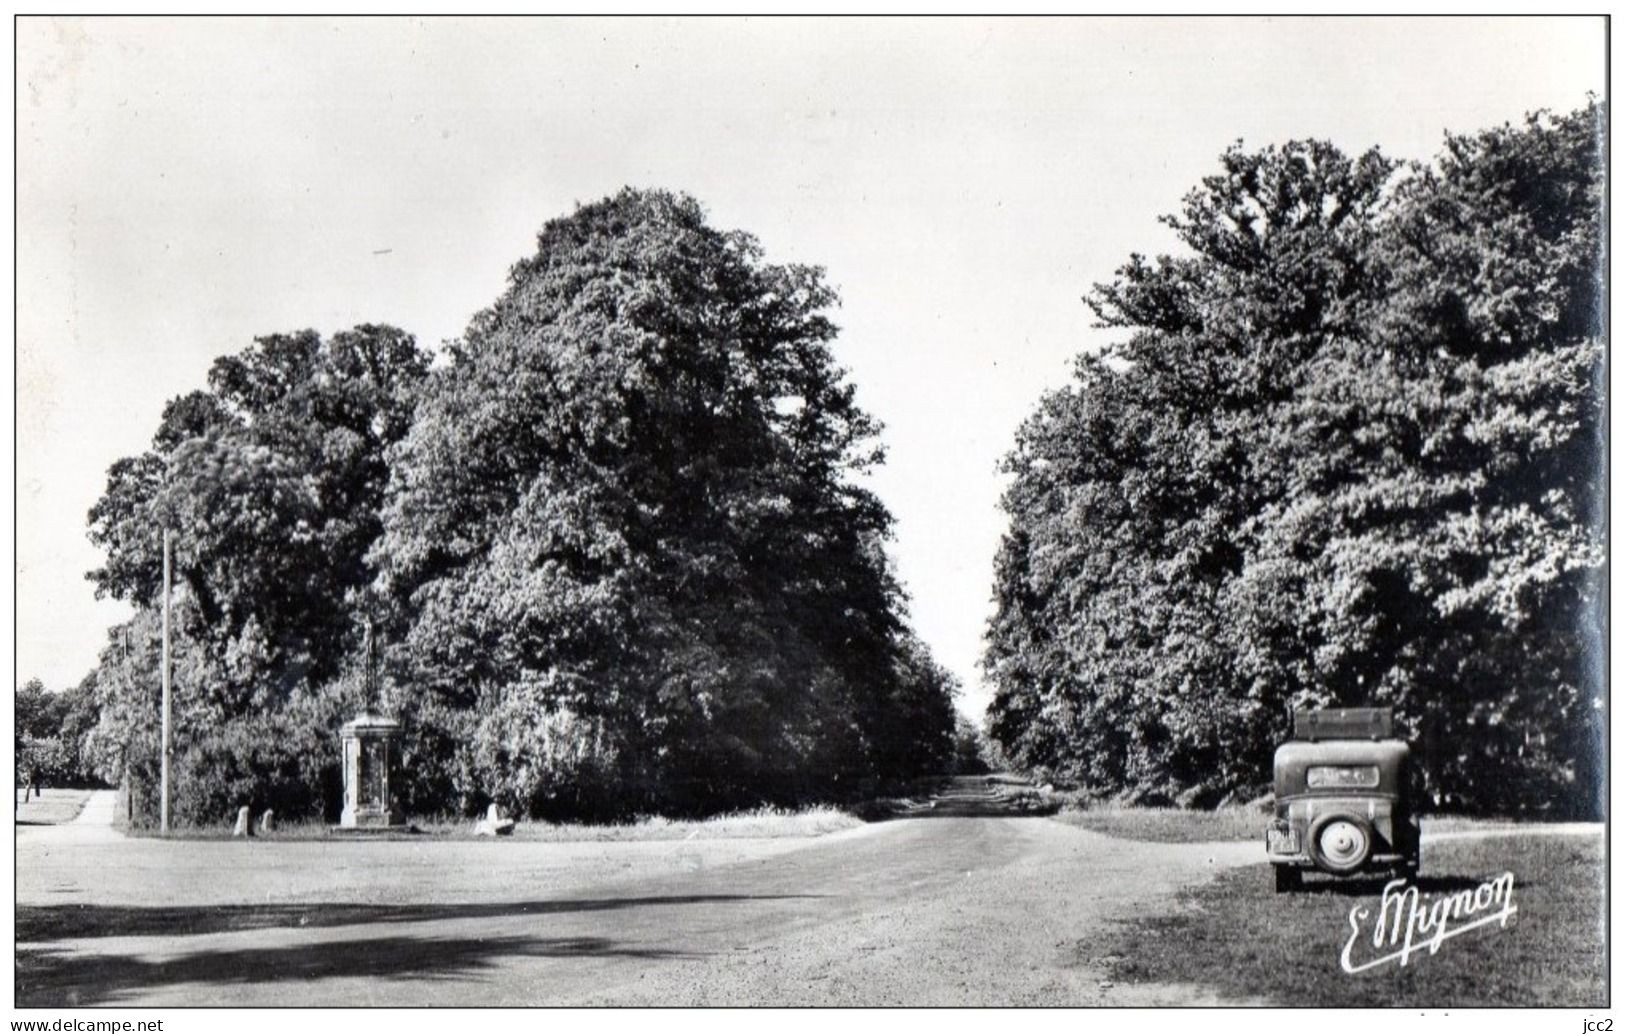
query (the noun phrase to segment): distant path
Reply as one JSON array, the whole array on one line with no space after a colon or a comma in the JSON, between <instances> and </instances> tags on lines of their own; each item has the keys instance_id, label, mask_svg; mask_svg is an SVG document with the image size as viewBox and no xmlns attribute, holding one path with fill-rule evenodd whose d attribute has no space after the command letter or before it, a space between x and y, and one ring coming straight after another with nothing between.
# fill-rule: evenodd
<instances>
[{"instance_id":1,"label":"distant path","mask_svg":"<svg viewBox=\"0 0 1625 1034\"><path fill-rule=\"evenodd\" d=\"M59 844L122 841L124 837L113 827L118 815L119 796L116 790L98 790L90 792L77 816L65 823L47 824L17 824L19 843L24 839L34 843L55 843Z\"/></svg>"},{"instance_id":2,"label":"distant path","mask_svg":"<svg viewBox=\"0 0 1625 1034\"><path fill-rule=\"evenodd\" d=\"M66 824L78 816L93 792L89 790L54 787L49 788L21 789L21 800L17 798L18 790L14 788L14 823L19 826L38 826Z\"/></svg>"}]
</instances>

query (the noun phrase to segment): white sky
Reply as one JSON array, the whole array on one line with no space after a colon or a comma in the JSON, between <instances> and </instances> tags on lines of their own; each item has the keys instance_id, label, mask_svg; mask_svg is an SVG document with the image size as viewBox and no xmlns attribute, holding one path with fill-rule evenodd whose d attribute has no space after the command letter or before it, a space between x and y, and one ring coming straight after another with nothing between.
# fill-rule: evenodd
<instances>
[{"instance_id":1,"label":"white sky","mask_svg":"<svg viewBox=\"0 0 1625 1034\"><path fill-rule=\"evenodd\" d=\"M1001 520L995 465L1042 391L1067 380L1071 355L1101 342L1079 297L1135 251L1159 252L1172 242L1157 222L1238 137L1255 146L1315 135L1355 152L1377 143L1393 157L1433 157L1446 129L1467 133L1545 107L1568 111L1605 87L1603 20L1454 19L854 20L22 20L17 26L17 675L61 689L84 676L123 605L96 600L82 574L100 563L84 524L113 460L145 449L167 398L201 386L210 361L266 333L313 327L326 334L364 321L393 322L432 345L454 336L501 291L508 265L531 252L543 221L630 184L686 190L707 205L715 226L753 231L774 260L822 263L842 293L840 355L868 409L885 421L889 462L875 485L898 519L894 550L918 630L967 687L963 708L977 714L986 702L977 667Z\"/></svg>"}]
</instances>

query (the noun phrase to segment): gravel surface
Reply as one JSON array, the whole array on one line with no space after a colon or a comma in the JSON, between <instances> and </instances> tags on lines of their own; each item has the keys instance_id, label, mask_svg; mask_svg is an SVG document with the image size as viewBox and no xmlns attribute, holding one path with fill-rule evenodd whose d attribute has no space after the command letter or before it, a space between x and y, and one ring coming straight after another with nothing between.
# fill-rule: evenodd
<instances>
[{"instance_id":1,"label":"gravel surface","mask_svg":"<svg viewBox=\"0 0 1625 1034\"><path fill-rule=\"evenodd\" d=\"M937 1005L1118 1004L1098 973L1078 959L1073 945L1090 924L1169 904L1173 890L1225 866L1256 861L1256 845L1152 845L1115 840L1034 817L925 817L886 822L814 839L570 844L495 842L173 842L121 839L93 803L77 824L18 831L18 999L24 1004L485 1005L490 1004Z\"/></svg>"},{"instance_id":2,"label":"gravel surface","mask_svg":"<svg viewBox=\"0 0 1625 1034\"><path fill-rule=\"evenodd\" d=\"M76 821L62 826L17 828L17 999L19 1004L270 1005L1224 1005L1209 988L1163 985L1113 986L1077 945L1100 924L1178 908L1174 892L1229 867L1261 862L1258 843L1167 844L1119 840L1040 817L1002 812L1006 796L966 780L912 816L819 837L600 843L424 841L173 841L126 839L113 830L114 795L95 795ZM1582 828L1554 826L1540 831L1562 835ZM1438 837L1498 835L1487 829Z\"/></svg>"},{"instance_id":3,"label":"gravel surface","mask_svg":"<svg viewBox=\"0 0 1625 1034\"><path fill-rule=\"evenodd\" d=\"M1208 878L1222 867L1258 861L1256 845L1151 845L1117 841L1041 818L949 818L906 820L861 845L820 845L793 856L833 898L795 928L780 927L689 964L654 968L635 983L566 999L586 1004L1027 1006L1125 1004L1075 949L1082 930L1144 910L1171 907L1176 888ZM1201 994L1173 988L1163 1005Z\"/></svg>"},{"instance_id":4,"label":"gravel surface","mask_svg":"<svg viewBox=\"0 0 1625 1034\"><path fill-rule=\"evenodd\" d=\"M208 840L125 838L111 827L115 794L95 794L78 821L62 826L17 829L17 904L22 905L141 907L288 905L303 903L416 905L529 900L532 893L550 895L578 892L598 885L738 863L794 850L811 841L773 838L677 841L546 843L505 839L471 840L332 838L317 840Z\"/></svg>"}]
</instances>

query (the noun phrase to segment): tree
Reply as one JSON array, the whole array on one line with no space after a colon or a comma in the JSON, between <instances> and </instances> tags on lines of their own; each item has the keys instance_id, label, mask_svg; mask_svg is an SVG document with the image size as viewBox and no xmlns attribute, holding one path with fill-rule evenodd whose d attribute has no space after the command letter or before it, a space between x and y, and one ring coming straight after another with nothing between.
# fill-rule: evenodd
<instances>
[{"instance_id":1,"label":"tree","mask_svg":"<svg viewBox=\"0 0 1625 1034\"><path fill-rule=\"evenodd\" d=\"M17 689L14 701L15 744L17 749L16 770L18 785L37 789L42 778L50 782L54 771L60 764L61 745L58 730L60 722L60 706L54 695L47 692L41 680L33 678Z\"/></svg>"},{"instance_id":2,"label":"tree","mask_svg":"<svg viewBox=\"0 0 1625 1034\"><path fill-rule=\"evenodd\" d=\"M882 551L891 517L857 477L880 459L874 421L861 410L831 354L833 294L815 267L770 264L749 234L713 230L692 198L629 189L546 224L534 255L514 265L506 293L472 321L397 452L376 559L392 601L401 706L417 717L411 744L417 796L475 807L492 798L533 814L615 815L635 810L694 810L820 795L924 761L914 739L934 738L946 684L922 673L903 642L900 595ZM899 707L922 719L923 725L900 724ZM924 699L895 700L905 682ZM898 679L906 670L931 688Z\"/></svg>"},{"instance_id":3,"label":"tree","mask_svg":"<svg viewBox=\"0 0 1625 1034\"><path fill-rule=\"evenodd\" d=\"M97 785L98 781L84 754L86 736L98 718L93 695L85 683L59 693L49 692L39 678L32 678L16 691L14 716L17 753L16 773L20 786L37 780L59 786Z\"/></svg>"},{"instance_id":4,"label":"tree","mask_svg":"<svg viewBox=\"0 0 1625 1034\"><path fill-rule=\"evenodd\" d=\"M265 337L240 354L220 358L209 371L209 388L170 401L149 451L114 463L106 492L90 512L91 540L107 552L107 564L89 575L101 593L137 604L137 617L115 632L97 674L105 741L126 742L141 758L121 760L141 773L156 764L156 743L145 736L158 680L154 613L161 592L161 529L173 528L177 637L181 644L176 679L177 767L199 766L197 785L210 796L180 799L181 818L216 819L243 797L293 813L321 807L323 782L308 769L314 758L337 756L301 716L335 726L332 704L353 665L357 619L374 576L365 555L380 532L379 510L388 474L386 450L405 434L429 360L408 335L389 327L367 325L323 339L312 331Z\"/></svg>"},{"instance_id":5,"label":"tree","mask_svg":"<svg viewBox=\"0 0 1625 1034\"><path fill-rule=\"evenodd\" d=\"M988 773L993 767L988 741L982 729L962 713L956 716L951 770L957 775L978 775Z\"/></svg>"},{"instance_id":6,"label":"tree","mask_svg":"<svg viewBox=\"0 0 1625 1034\"><path fill-rule=\"evenodd\" d=\"M59 702L54 694L49 693L40 679L32 678L17 689L14 702L14 720L16 736L24 738L40 738L55 734L60 726L60 711Z\"/></svg>"},{"instance_id":7,"label":"tree","mask_svg":"<svg viewBox=\"0 0 1625 1034\"><path fill-rule=\"evenodd\" d=\"M1304 431L1354 419L1360 430L1342 433L1366 446L1363 489L1331 491L1303 519L1332 527L1321 562L1348 584L1380 589L1390 600L1355 629L1345 619L1325 622L1335 632L1321 648L1324 664L1375 685L1417 720L1433 788L1462 807L1602 812L1603 489L1602 110L1595 105L1565 117L1532 116L1525 125L1448 139L1437 168L1420 170L1400 187L1373 254L1384 295L1373 311L1361 398L1385 390L1391 402L1350 413L1341 392L1350 379L1347 356L1329 357L1323 390L1303 401Z\"/></svg>"},{"instance_id":8,"label":"tree","mask_svg":"<svg viewBox=\"0 0 1625 1034\"><path fill-rule=\"evenodd\" d=\"M1110 355L1080 358L1074 385L1043 400L1008 459L1010 528L996 565L998 607L986 662L998 691L990 716L993 735L1016 759L1103 790L1167 797L1193 785L1208 797L1261 780L1291 705L1388 702L1423 739L1424 766L1436 792L1482 807L1548 807L1576 800L1575 783L1594 787L1596 728L1600 537L1599 163L1595 109L1451 140L1437 168L1400 167L1373 152L1354 160L1314 141L1249 154L1236 147L1171 220L1190 254L1149 262L1137 256L1088 299L1104 324L1132 332Z\"/></svg>"}]
</instances>

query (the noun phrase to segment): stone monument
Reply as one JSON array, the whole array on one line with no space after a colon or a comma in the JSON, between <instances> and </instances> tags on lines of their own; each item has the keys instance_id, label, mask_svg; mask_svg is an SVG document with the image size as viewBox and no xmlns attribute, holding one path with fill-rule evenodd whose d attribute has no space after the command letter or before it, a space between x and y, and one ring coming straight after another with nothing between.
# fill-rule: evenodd
<instances>
[{"instance_id":1,"label":"stone monument","mask_svg":"<svg viewBox=\"0 0 1625 1034\"><path fill-rule=\"evenodd\" d=\"M372 713L369 709L341 727L344 783L344 806L340 821L341 829L384 828L401 825L401 818L395 807L390 785L400 727L397 722Z\"/></svg>"},{"instance_id":2,"label":"stone monument","mask_svg":"<svg viewBox=\"0 0 1625 1034\"><path fill-rule=\"evenodd\" d=\"M385 829L400 827L402 820L392 795L391 781L397 757L400 724L373 712L372 703L376 698L376 661L372 621L367 620L365 630L365 678L368 704L359 715L341 727L344 793L344 803L339 827L346 830Z\"/></svg>"}]
</instances>

